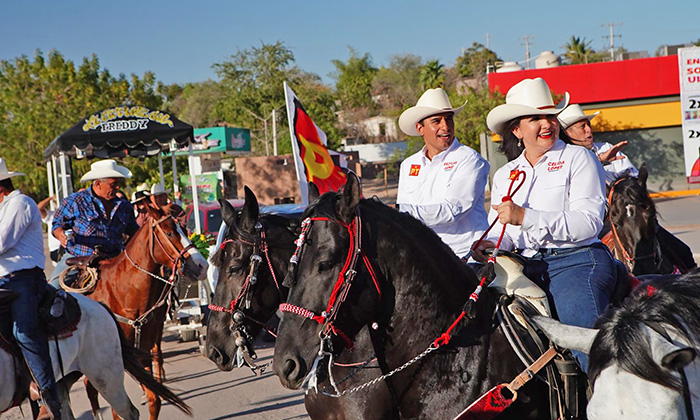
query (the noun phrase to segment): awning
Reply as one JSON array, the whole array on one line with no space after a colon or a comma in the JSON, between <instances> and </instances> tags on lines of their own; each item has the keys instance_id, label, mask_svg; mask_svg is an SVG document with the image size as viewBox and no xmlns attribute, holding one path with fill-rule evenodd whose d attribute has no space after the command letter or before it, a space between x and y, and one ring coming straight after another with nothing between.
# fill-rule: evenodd
<instances>
[{"instance_id":1,"label":"awning","mask_svg":"<svg viewBox=\"0 0 700 420\"><path fill-rule=\"evenodd\" d=\"M193 127L162 111L155 110L140 106L122 106L109 108L88 116L54 139L44 151L44 160L61 152L71 156L81 153L86 157L108 158L130 156L137 157L154 155L161 151L169 150L169 143L174 140L180 147L185 145L193 139Z\"/></svg>"}]
</instances>

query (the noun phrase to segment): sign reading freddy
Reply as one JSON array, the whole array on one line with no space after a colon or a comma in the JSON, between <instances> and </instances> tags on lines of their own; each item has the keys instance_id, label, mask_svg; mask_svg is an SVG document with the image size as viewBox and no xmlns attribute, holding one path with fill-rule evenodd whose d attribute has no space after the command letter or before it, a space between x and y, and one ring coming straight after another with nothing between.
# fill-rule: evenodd
<instances>
[{"instance_id":1,"label":"sign reading freddy","mask_svg":"<svg viewBox=\"0 0 700 420\"><path fill-rule=\"evenodd\" d=\"M680 91L685 168L688 183L700 183L700 47L678 49L680 83Z\"/></svg>"}]
</instances>

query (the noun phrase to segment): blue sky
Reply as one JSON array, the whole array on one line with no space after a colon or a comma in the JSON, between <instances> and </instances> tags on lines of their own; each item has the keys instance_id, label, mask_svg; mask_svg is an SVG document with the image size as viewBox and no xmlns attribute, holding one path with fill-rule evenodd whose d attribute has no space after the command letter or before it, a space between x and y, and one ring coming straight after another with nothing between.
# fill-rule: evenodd
<instances>
[{"instance_id":1,"label":"blue sky","mask_svg":"<svg viewBox=\"0 0 700 420\"><path fill-rule=\"evenodd\" d=\"M185 83L217 78L210 65L225 60L239 49L281 40L293 50L298 67L319 75L328 83L332 83L333 59L347 60L349 46L371 55L376 66L386 65L393 54L411 53L452 66L458 55L475 41L485 44L488 32L491 48L505 61L525 60L525 47L519 37L532 35L531 56L549 49L562 55L562 47L571 35L585 37L595 49L603 49L608 41L602 38L610 30L600 25L610 22L623 24L614 27L615 33L623 36L614 41L631 51L646 50L651 54L661 45L686 43L700 39L700 23L695 2L674 0L598 1L525 2L512 0L475 2L470 0L433 2L405 1L219 1L152 0L109 2L96 0L6 1L0 2L0 60L10 60L22 55L33 56L37 48L47 53L54 48L76 63L95 52L103 67L115 75L153 71L158 79L166 83Z\"/></svg>"}]
</instances>

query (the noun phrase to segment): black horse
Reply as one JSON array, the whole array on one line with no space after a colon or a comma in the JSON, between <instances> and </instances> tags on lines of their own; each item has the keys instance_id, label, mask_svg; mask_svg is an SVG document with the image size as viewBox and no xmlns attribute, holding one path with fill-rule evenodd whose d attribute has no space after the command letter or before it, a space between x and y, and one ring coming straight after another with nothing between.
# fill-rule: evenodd
<instances>
[{"instance_id":1,"label":"black horse","mask_svg":"<svg viewBox=\"0 0 700 420\"><path fill-rule=\"evenodd\" d=\"M462 321L458 335L436 351L432 343L455 321L469 296L479 283L474 273L455 256L433 231L409 215L403 214L375 200L361 199L358 179L350 175L342 193L327 193L307 208L302 225L303 245L296 268L291 268L285 283L292 284L279 328L273 367L285 387L295 389L306 387L316 371L325 371L327 361L345 353L344 348L351 346L360 330L369 327L374 352L385 376L397 369L401 370L376 382L388 384L394 405L401 418L450 419L494 386L512 380L523 366L493 319L496 298L484 291L476 306L476 318ZM544 418L549 412L546 386L539 381L530 381L517 399L500 417L513 419ZM353 347L366 351L358 340ZM347 387L339 386L340 393L347 391ZM379 386L373 383L367 386L374 389ZM347 273L350 281L342 281Z\"/></svg>"},{"instance_id":2,"label":"black horse","mask_svg":"<svg viewBox=\"0 0 700 420\"><path fill-rule=\"evenodd\" d=\"M690 248L658 224L658 216L656 207L647 190L646 183L648 174L645 165L641 165L639 178L624 176L611 183L608 194L609 205L607 222L610 226L610 231L603 240L609 247L616 258L624 263L630 272L635 275L685 273L696 266Z\"/></svg>"},{"instance_id":3,"label":"black horse","mask_svg":"<svg viewBox=\"0 0 700 420\"><path fill-rule=\"evenodd\" d=\"M228 371L236 366L237 340L249 353L253 354L252 339L260 333L265 323L273 317L278 307L287 298L288 288L280 284L287 269L288 262L295 248L294 242L297 234L298 220L267 214L260 215L258 203L254 193L245 187L245 203L239 213L228 202L222 201L222 216L227 226L224 243L211 259L219 271L219 277L212 303L218 310L210 311L207 334L207 355L221 370ZM363 391L351 397L341 399L329 397L317 392L306 394L305 407L312 419L381 419L395 417L390 405L381 408L381 401L390 401L388 388L384 385ZM348 378L342 385L363 382L375 376L378 370L373 359L367 332L361 332L357 338L363 348L356 353L339 360L334 369L337 374ZM324 391L333 389L326 378L318 383L318 389ZM250 259L255 254L263 258L251 274L251 268L255 262ZM249 277L253 273L257 279L254 285L250 285ZM240 293L247 281L249 285L245 294ZM363 404L367 401L378 399L378 404ZM233 301L236 309L231 310ZM249 298L249 304L244 303Z\"/></svg>"}]
</instances>

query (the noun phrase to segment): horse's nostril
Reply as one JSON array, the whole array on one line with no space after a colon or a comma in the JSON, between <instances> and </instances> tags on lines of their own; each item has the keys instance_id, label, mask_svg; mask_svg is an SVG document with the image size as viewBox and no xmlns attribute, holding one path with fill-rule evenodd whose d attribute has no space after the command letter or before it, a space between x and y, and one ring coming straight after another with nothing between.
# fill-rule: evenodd
<instances>
[{"instance_id":1,"label":"horse's nostril","mask_svg":"<svg viewBox=\"0 0 700 420\"><path fill-rule=\"evenodd\" d=\"M221 352L218 348L211 346L209 352L209 356L208 354L209 359L216 363L217 365L224 366L228 363L228 358L224 352Z\"/></svg>"},{"instance_id":2,"label":"horse's nostril","mask_svg":"<svg viewBox=\"0 0 700 420\"><path fill-rule=\"evenodd\" d=\"M283 371L283 375L287 378L289 382L293 382L297 379L298 375L298 364L292 359L287 359L284 364Z\"/></svg>"}]
</instances>

